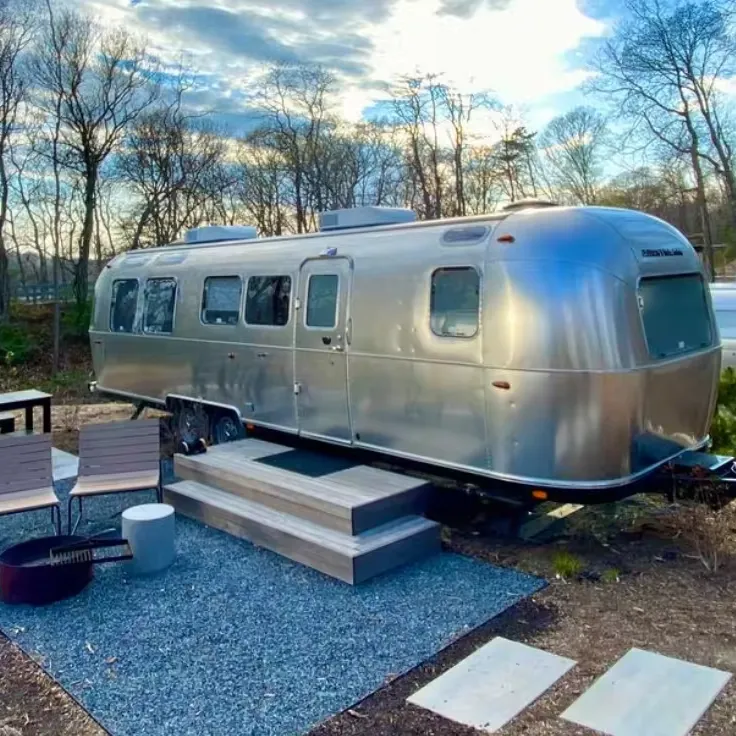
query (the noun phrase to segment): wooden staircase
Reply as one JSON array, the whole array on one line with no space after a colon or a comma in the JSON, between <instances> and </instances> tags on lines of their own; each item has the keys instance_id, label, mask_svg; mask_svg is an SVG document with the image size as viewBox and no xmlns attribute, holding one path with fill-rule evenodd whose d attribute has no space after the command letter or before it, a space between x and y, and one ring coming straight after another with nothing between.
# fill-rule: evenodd
<instances>
[{"instance_id":1,"label":"wooden staircase","mask_svg":"<svg viewBox=\"0 0 736 736\"><path fill-rule=\"evenodd\" d=\"M422 480L366 466L358 465L314 477L266 463L286 453L299 453L291 448L254 439L246 439L211 448L206 454L193 456L176 455L174 461L175 475L183 480L165 486L164 497L179 513L257 544L351 584L356 584L383 572L440 550L440 525L421 517L428 488Z\"/></svg>"}]
</instances>

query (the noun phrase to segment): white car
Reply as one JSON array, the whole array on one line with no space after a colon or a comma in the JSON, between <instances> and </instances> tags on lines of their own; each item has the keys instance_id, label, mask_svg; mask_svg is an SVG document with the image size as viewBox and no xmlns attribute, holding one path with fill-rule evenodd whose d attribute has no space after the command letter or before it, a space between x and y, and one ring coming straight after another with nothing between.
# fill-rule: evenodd
<instances>
[{"instance_id":1,"label":"white car","mask_svg":"<svg viewBox=\"0 0 736 736\"><path fill-rule=\"evenodd\" d=\"M736 282L716 283L710 284L713 306L722 344L722 369L729 367L736 369Z\"/></svg>"}]
</instances>

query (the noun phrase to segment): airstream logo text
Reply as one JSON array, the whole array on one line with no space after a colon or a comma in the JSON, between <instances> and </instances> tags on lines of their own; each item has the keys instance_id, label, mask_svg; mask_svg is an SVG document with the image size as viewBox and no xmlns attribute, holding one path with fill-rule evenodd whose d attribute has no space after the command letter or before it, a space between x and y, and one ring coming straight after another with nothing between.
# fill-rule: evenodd
<instances>
[{"instance_id":1,"label":"airstream logo text","mask_svg":"<svg viewBox=\"0 0 736 736\"><path fill-rule=\"evenodd\" d=\"M683 256L683 251L679 249L667 249L663 248L661 249L642 249L642 257L652 257L675 256Z\"/></svg>"}]
</instances>

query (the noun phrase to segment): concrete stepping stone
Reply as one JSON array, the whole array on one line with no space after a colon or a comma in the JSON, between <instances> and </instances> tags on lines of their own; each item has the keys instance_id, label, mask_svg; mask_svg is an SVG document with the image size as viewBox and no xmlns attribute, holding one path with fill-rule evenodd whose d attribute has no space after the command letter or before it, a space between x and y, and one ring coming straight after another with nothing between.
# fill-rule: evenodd
<instances>
[{"instance_id":1,"label":"concrete stepping stone","mask_svg":"<svg viewBox=\"0 0 736 736\"><path fill-rule=\"evenodd\" d=\"M492 733L501 728L540 696L575 665L575 661L529 646L498 637L483 646L410 697L408 702L427 709L456 722Z\"/></svg>"},{"instance_id":2,"label":"concrete stepping stone","mask_svg":"<svg viewBox=\"0 0 736 736\"><path fill-rule=\"evenodd\" d=\"M706 711L731 677L730 673L634 648L621 658L561 715L564 719L612 736L686 736Z\"/></svg>"}]
</instances>

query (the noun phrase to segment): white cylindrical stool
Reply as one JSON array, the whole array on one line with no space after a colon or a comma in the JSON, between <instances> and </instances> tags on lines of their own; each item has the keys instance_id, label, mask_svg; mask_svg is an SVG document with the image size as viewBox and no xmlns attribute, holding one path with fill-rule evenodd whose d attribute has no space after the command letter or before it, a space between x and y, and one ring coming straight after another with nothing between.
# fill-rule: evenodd
<instances>
[{"instance_id":1,"label":"white cylindrical stool","mask_svg":"<svg viewBox=\"0 0 736 736\"><path fill-rule=\"evenodd\" d=\"M134 557L128 564L131 571L135 574L145 574L157 572L166 568L173 562L175 554L174 539L175 516L173 507L162 502L135 506L125 510L122 515L122 538L127 539Z\"/></svg>"}]
</instances>

